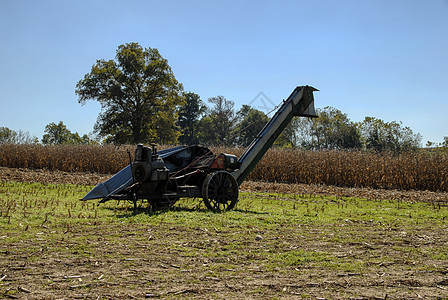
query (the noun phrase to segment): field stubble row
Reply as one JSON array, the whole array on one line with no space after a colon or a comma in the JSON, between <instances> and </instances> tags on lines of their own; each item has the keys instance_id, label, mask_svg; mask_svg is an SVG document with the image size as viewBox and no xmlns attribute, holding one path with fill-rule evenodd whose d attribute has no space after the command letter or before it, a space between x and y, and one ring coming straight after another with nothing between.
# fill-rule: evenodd
<instances>
[{"instance_id":1,"label":"field stubble row","mask_svg":"<svg viewBox=\"0 0 448 300\"><path fill-rule=\"evenodd\" d=\"M448 155L444 153L431 153L423 152L405 153L397 155L371 153L359 151L306 151L290 149L273 149L269 150L249 176L247 180L285 183L310 184L358 188L362 187L388 189L435 191L448 192ZM47 146L38 145L0 145L0 166L14 168L44 169L49 171L86 172L105 174L115 174L129 163L128 150L133 155L134 145L119 146L107 145L101 146L81 145L77 146L67 145ZM211 148L214 153L222 152L240 155L244 149L238 148ZM162 145L159 149L167 148Z\"/></svg>"}]
</instances>

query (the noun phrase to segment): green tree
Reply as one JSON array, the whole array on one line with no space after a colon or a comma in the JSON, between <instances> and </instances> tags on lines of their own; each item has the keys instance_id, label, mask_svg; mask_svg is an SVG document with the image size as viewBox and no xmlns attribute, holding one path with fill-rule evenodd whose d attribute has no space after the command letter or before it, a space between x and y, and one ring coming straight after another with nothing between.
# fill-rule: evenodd
<instances>
[{"instance_id":1,"label":"green tree","mask_svg":"<svg viewBox=\"0 0 448 300\"><path fill-rule=\"evenodd\" d=\"M352 122L347 115L335 108L331 107L326 107L322 109L317 109L318 118L311 118L295 117L280 136L277 143L278 145L285 146L298 147L306 149L349 149L362 147L361 137L356 123Z\"/></svg>"},{"instance_id":2,"label":"green tree","mask_svg":"<svg viewBox=\"0 0 448 300\"><path fill-rule=\"evenodd\" d=\"M248 146L266 124L269 120L269 118L266 114L261 111L254 108L248 105L243 105L240 110L236 114L237 119L236 132L235 136L236 138L236 144L244 147Z\"/></svg>"},{"instance_id":3,"label":"green tree","mask_svg":"<svg viewBox=\"0 0 448 300\"><path fill-rule=\"evenodd\" d=\"M14 130L12 130L7 127L0 127L0 145L3 144L8 144L15 143L15 138L17 134Z\"/></svg>"},{"instance_id":4,"label":"green tree","mask_svg":"<svg viewBox=\"0 0 448 300\"><path fill-rule=\"evenodd\" d=\"M331 107L326 107L317 111L319 118L313 119L313 134L315 137L315 141L317 148L324 149L342 149L361 148L362 144L360 134L356 124L351 121L346 114L335 108Z\"/></svg>"},{"instance_id":5,"label":"green tree","mask_svg":"<svg viewBox=\"0 0 448 300\"><path fill-rule=\"evenodd\" d=\"M42 142L44 144L95 144L97 143L86 134L82 136L79 135L78 132L72 133L61 120L58 124L52 122L45 126L45 134L43 135Z\"/></svg>"},{"instance_id":6,"label":"green tree","mask_svg":"<svg viewBox=\"0 0 448 300\"><path fill-rule=\"evenodd\" d=\"M184 94L185 100L184 105L180 108L179 115L177 123L181 130L181 134L179 137L179 142L189 145L197 144L199 141L199 131L198 133L200 119L206 110L206 106L200 98L200 96L192 92L188 92Z\"/></svg>"},{"instance_id":7,"label":"green tree","mask_svg":"<svg viewBox=\"0 0 448 300\"><path fill-rule=\"evenodd\" d=\"M204 121L201 120L200 125L201 131L204 131L199 135L201 136L200 143L208 145L219 145L228 142L228 138L231 136L232 132L235 127L236 117L234 109L234 102L225 98L224 96L218 96L207 99L209 103L214 105L208 110L208 114L204 117Z\"/></svg>"},{"instance_id":8,"label":"green tree","mask_svg":"<svg viewBox=\"0 0 448 300\"><path fill-rule=\"evenodd\" d=\"M8 127L0 127L0 145L3 144L28 144L37 143L39 142L38 138L30 134L29 132L20 130L17 131L9 129Z\"/></svg>"},{"instance_id":9,"label":"green tree","mask_svg":"<svg viewBox=\"0 0 448 300\"><path fill-rule=\"evenodd\" d=\"M88 100L97 100L101 105L102 109L94 128L101 137L105 137L107 142L120 143L147 143L153 141L160 143L173 143L177 141L178 129L175 122L179 108L183 103L182 92L182 86L175 78L167 60L162 57L156 48L143 48L137 43L127 43L119 46L116 52L115 60L98 60L88 73L77 83L75 91L79 98L78 102L83 104Z\"/></svg>"},{"instance_id":10,"label":"green tree","mask_svg":"<svg viewBox=\"0 0 448 300\"><path fill-rule=\"evenodd\" d=\"M422 138L420 134L415 134L409 127L403 126L401 122L399 123L394 121L390 122L386 122L380 119L373 117L366 117L362 122L358 124L361 132L364 143L366 149L371 149L377 151L377 152L390 151L398 153L400 152L416 150L420 145Z\"/></svg>"},{"instance_id":11,"label":"green tree","mask_svg":"<svg viewBox=\"0 0 448 300\"><path fill-rule=\"evenodd\" d=\"M313 129L313 123L310 118L298 117L293 117L293 118L280 135L275 142L274 145L287 148L297 148L312 149L317 148L315 141L315 137Z\"/></svg>"},{"instance_id":12,"label":"green tree","mask_svg":"<svg viewBox=\"0 0 448 300\"><path fill-rule=\"evenodd\" d=\"M216 145L216 134L214 131L212 118L207 115L202 117L199 121L197 125L197 135L199 143L205 145L211 146L212 145Z\"/></svg>"},{"instance_id":13,"label":"green tree","mask_svg":"<svg viewBox=\"0 0 448 300\"><path fill-rule=\"evenodd\" d=\"M58 124L53 123L53 122L46 125L45 130L46 133L43 135L42 142L44 144L73 144L74 142L74 137L76 141L76 136L65 126L61 120Z\"/></svg>"},{"instance_id":14,"label":"green tree","mask_svg":"<svg viewBox=\"0 0 448 300\"><path fill-rule=\"evenodd\" d=\"M448 137L444 137L444 141L442 143L442 147L448 147Z\"/></svg>"}]
</instances>

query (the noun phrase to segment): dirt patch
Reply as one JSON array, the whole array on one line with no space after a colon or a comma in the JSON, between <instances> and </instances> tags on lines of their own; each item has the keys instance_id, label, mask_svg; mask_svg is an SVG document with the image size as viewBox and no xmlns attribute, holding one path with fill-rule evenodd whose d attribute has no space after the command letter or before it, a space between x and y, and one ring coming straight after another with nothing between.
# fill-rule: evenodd
<instances>
[{"instance_id":1,"label":"dirt patch","mask_svg":"<svg viewBox=\"0 0 448 300\"><path fill-rule=\"evenodd\" d=\"M242 190L258 192L306 195L318 196L351 197L365 199L376 200L394 200L416 202L443 203L448 203L448 193L444 192L418 191L408 191L392 190L363 188L352 188L318 185L294 184L273 183L265 182L244 182L241 187Z\"/></svg>"},{"instance_id":2,"label":"dirt patch","mask_svg":"<svg viewBox=\"0 0 448 300\"><path fill-rule=\"evenodd\" d=\"M440 231L429 232L425 230L413 232L404 242L398 231L375 227L370 229L353 225L338 229L325 226L306 225L294 231L289 228L259 231L255 228L242 228L227 230L212 230L169 225L150 227L139 224L129 225L98 225L93 231L75 226L63 234L55 232L50 228L42 228L39 235L13 243L8 243L8 248L1 247L0 296L16 299L50 299L56 296L60 299L139 299L156 297L182 299L268 299L272 298L293 299L393 299L448 298L447 263L439 260L424 260L411 252L405 255L396 249L407 247L429 251L431 247L439 247L448 241L445 234ZM318 254L299 262L286 264L289 253ZM334 236L343 236L348 240L356 238L355 229L370 241L334 242ZM278 260L272 260L267 251L275 251L279 256ZM233 244L236 235L244 234L246 238L238 240L238 245ZM331 256L331 263L325 265L325 257L318 253Z\"/></svg>"},{"instance_id":3,"label":"dirt patch","mask_svg":"<svg viewBox=\"0 0 448 300\"><path fill-rule=\"evenodd\" d=\"M55 171L51 171L40 169L35 170L22 168L14 168L0 167L0 181L36 182L41 183L56 183L82 185L95 185L106 180L113 175L107 174L73 172Z\"/></svg>"}]
</instances>

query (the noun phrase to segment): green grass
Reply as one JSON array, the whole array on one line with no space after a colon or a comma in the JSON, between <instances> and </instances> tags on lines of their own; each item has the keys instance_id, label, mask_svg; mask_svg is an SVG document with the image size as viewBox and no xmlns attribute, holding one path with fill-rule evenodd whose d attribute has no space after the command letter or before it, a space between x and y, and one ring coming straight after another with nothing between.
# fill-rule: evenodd
<instances>
[{"instance_id":1,"label":"green grass","mask_svg":"<svg viewBox=\"0 0 448 300\"><path fill-rule=\"evenodd\" d=\"M267 193L240 193L240 200L235 210L222 213L209 212L199 199L181 199L171 210L152 212L143 207L135 214L131 203L113 201L97 206L95 202L78 201L92 188L86 186L1 182L0 190L0 271L12 273L18 261L30 267L17 276L17 284L33 281L33 288L41 292L55 293L76 283L63 278L61 282L56 280L61 272L91 274L88 291L103 295L97 279L101 274L107 274L100 282L127 286L128 295L140 295L145 286L154 288L158 294L172 298L205 293L221 298L236 296L246 293L249 298L259 294L275 298L293 294L308 298L307 280L322 286L326 281L338 282L347 276L355 276L361 286L369 279L374 287L379 275L387 273L391 280L389 294L406 297L409 289L392 284L395 276L408 276L411 270L418 270L415 276L428 273L444 277L448 250L447 225L448 211L446 206L436 206L421 202L411 203L399 201L375 200ZM348 294L328 288L313 290L312 295L345 298ZM179 294L173 293L173 281L178 286L190 286ZM8 285L0 286L0 295L13 295ZM206 290L207 282L215 283L215 291ZM297 284L292 287L290 281L300 279L304 288ZM233 289L220 285L221 280L233 285ZM69 298L75 295L70 289L65 296ZM54 262L64 264L60 268L53 267ZM354 291L350 295L370 296ZM114 286L111 286L109 296L113 297ZM118 268L112 273L108 265ZM34 277L26 274L48 274ZM242 281L247 287L239 290Z\"/></svg>"}]
</instances>

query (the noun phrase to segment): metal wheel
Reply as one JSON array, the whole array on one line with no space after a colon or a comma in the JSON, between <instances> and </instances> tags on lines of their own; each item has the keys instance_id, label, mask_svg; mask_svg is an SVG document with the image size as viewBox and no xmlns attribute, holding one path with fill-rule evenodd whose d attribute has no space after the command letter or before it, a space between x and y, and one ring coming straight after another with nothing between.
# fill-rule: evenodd
<instances>
[{"instance_id":1,"label":"metal wheel","mask_svg":"<svg viewBox=\"0 0 448 300\"><path fill-rule=\"evenodd\" d=\"M225 171L218 171L207 175L202 187L202 195L204 203L209 210L218 211L229 210L233 209L238 201L238 185L234 177L229 173Z\"/></svg>"}]
</instances>

